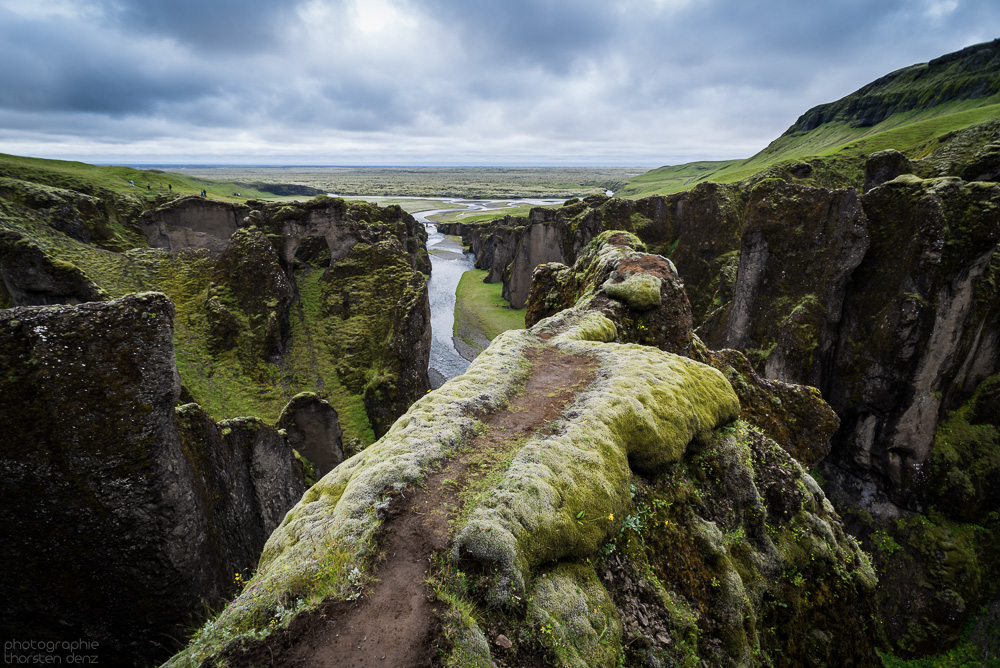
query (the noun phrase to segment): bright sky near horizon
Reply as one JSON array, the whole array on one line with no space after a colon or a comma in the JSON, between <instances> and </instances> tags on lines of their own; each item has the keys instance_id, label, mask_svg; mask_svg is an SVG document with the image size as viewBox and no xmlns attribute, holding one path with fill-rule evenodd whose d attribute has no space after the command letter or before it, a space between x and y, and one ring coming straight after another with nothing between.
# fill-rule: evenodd
<instances>
[{"instance_id":1,"label":"bright sky near horizon","mask_svg":"<svg viewBox=\"0 0 1000 668\"><path fill-rule=\"evenodd\" d=\"M659 166L697 160L747 157L763 148L812 106L837 99L888 72L1000 36L1000 4L995 0L760 0L289 0L0 0L0 152L103 163L211 163L361 165L471 164Z\"/></svg>"}]
</instances>

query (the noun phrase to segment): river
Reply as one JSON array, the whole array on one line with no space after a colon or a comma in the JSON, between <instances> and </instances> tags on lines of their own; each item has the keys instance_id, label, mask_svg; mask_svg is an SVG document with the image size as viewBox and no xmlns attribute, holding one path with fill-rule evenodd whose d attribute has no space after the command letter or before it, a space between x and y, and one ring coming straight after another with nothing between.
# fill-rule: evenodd
<instances>
[{"instance_id":1,"label":"river","mask_svg":"<svg viewBox=\"0 0 1000 668\"><path fill-rule=\"evenodd\" d=\"M539 205L557 203L562 200L495 200L429 199L428 203L435 202L448 206L413 213L414 218L425 225L428 233L427 249L431 260L432 271L428 286L431 315L432 338L428 374L432 388L440 387L447 380L464 373L470 362L460 355L453 342L454 315L457 287L463 273L474 268L474 259L470 253L466 252L457 238L449 237L438 231L428 217L444 212L460 210L497 210L498 215L503 215L502 208L527 204Z\"/></svg>"}]
</instances>

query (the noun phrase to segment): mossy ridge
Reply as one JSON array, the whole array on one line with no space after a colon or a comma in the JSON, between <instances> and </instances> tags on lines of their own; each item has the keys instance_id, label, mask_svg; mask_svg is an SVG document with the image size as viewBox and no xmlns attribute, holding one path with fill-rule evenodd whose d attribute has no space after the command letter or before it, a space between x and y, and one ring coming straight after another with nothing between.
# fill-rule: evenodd
<instances>
[{"instance_id":1,"label":"mossy ridge","mask_svg":"<svg viewBox=\"0 0 1000 668\"><path fill-rule=\"evenodd\" d=\"M510 331L500 336L465 373L415 403L378 442L347 460L311 488L267 542L254 577L240 596L194 638L188 649L173 658L167 665L197 665L229 644L262 637L274 630L269 625L279 605L294 605L296 600L305 601L302 608L315 606L327 598L347 598L371 571L371 559L374 555L374 536L380 524L379 509L388 492L416 483L473 435L479 423L474 414L497 409L522 380L526 370L519 370L526 349L535 341L525 332ZM324 550L332 545L337 567L332 566ZM496 369L505 369L514 373L497 374ZM357 567L358 576L350 576Z\"/></svg>"},{"instance_id":2,"label":"mossy ridge","mask_svg":"<svg viewBox=\"0 0 1000 668\"><path fill-rule=\"evenodd\" d=\"M594 355L602 363L598 381L577 397L559 434L528 438L503 478L483 505L477 508L455 538L455 554L496 565L499 577L490 597L498 604L524 591L533 568L542 563L566 557L593 555L606 540L614 522L607 518L627 512L631 502L624 491L630 467L652 472L679 458L692 440L707 440L715 427L736 418L740 407L730 385L717 371L687 359L635 345L605 344L574 340L588 327L577 322L571 330L549 342L569 353ZM549 323L539 323L540 332Z\"/></svg>"}]
</instances>

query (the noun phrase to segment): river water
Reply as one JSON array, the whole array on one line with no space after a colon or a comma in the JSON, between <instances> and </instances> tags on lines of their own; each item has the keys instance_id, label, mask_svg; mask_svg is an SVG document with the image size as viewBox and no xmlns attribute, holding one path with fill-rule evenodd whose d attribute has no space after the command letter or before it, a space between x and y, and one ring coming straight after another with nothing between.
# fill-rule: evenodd
<instances>
[{"instance_id":1,"label":"river water","mask_svg":"<svg viewBox=\"0 0 1000 668\"><path fill-rule=\"evenodd\" d=\"M465 272L474 268L474 257L464 250L457 238L449 237L438 231L435 226L428 218L436 214L459 210L497 210L498 216L503 214L502 208L526 204L539 205L557 203L562 200L490 200L432 199L428 201L447 207L427 210L413 213L414 218L425 225L428 233L427 249L431 260L432 271L428 286L431 315L432 338L428 374L432 388L440 387L447 380L464 373L470 362L460 355L453 342L454 313L458 283Z\"/></svg>"}]
</instances>

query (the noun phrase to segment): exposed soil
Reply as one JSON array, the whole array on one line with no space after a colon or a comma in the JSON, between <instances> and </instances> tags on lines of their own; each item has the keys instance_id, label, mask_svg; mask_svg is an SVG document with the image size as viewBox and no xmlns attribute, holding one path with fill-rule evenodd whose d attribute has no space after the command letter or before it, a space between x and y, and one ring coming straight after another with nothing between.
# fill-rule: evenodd
<instances>
[{"instance_id":1,"label":"exposed soil","mask_svg":"<svg viewBox=\"0 0 1000 668\"><path fill-rule=\"evenodd\" d=\"M664 279L677 278L670 268L669 261L662 257L657 255L648 255L644 254L634 259L629 258L620 260L618 264L617 271L623 275L627 273L644 273Z\"/></svg>"},{"instance_id":2,"label":"exposed soil","mask_svg":"<svg viewBox=\"0 0 1000 668\"><path fill-rule=\"evenodd\" d=\"M237 656L227 657L227 666L267 665L347 668L369 666L411 667L432 665L440 653L441 634L439 618L424 582L433 556L449 546L450 523L461 509L462 492L489 470L490 452L509 452L516 442L546 427L580 391L592 382L598 364L593 358L563 353L545 344L526 353L533 366L523 390L511 399L507 408L481 417L487 428L437 472L429 475L424 487L404 491L393 504L381 530L380 544L383 557L375 578L363 598L351 603L333 602L308 615L302 615L283 633Z\"/></svg>"}]
</instances>

